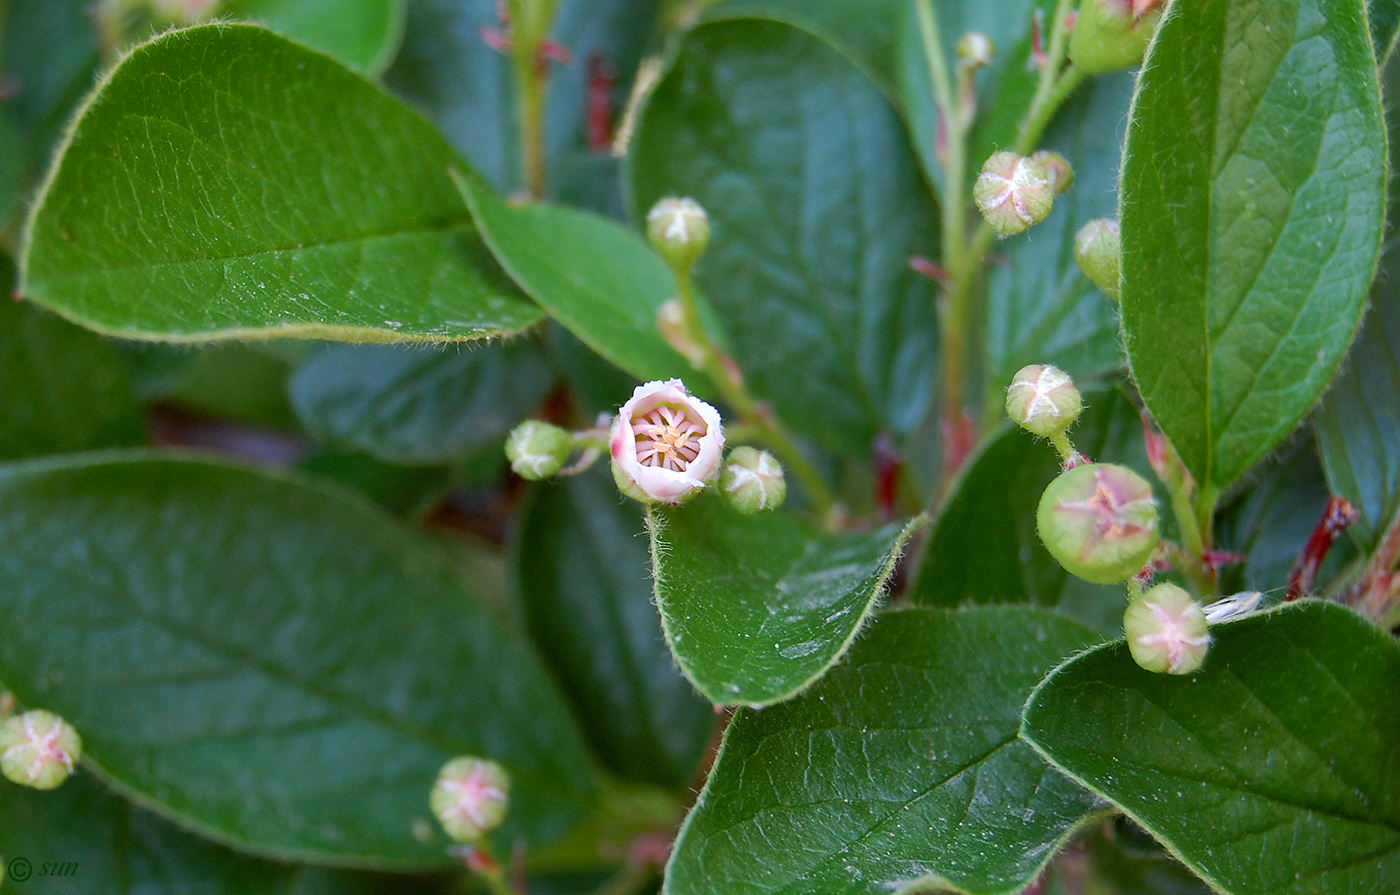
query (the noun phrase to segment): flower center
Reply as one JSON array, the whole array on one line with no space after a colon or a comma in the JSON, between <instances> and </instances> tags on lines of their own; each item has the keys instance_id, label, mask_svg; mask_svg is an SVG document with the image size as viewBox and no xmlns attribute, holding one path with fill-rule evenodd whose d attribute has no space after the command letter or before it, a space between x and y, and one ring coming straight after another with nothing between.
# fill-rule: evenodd
<instances>
[{"instance_id":1,"label":"flower center","mask_svg":"<svg viewBox=\"0 0 1400 895\"><path fill-rule=\"evenodd\" d=\"M637 458L642 465L683 472L700 453L700 441L707 432L707 426L691 418L684 409L662 404L633 422L633 432L636 440Z\"/></svg>"}]
</instances>

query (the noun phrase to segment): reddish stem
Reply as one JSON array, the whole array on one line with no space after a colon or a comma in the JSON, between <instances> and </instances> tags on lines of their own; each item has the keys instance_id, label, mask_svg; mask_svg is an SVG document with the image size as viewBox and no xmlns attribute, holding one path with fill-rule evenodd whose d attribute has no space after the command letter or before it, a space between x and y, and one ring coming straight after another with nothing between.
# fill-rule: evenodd
<instances>
[{"instance_id":1,"label":"reddish stem","mask_svg":"<svg viewBox=\"0 0 1400 895\"><path fill-rule=\"evenodd\" d=\"M1313 589L1319 571L1331 549L1342 532L1359 518L1359 513L1349 501L1339 496L1332 496L1329 500L1323 514L1289 576L1286 601L1295 601Z\"/></svg>"}]
</instances>

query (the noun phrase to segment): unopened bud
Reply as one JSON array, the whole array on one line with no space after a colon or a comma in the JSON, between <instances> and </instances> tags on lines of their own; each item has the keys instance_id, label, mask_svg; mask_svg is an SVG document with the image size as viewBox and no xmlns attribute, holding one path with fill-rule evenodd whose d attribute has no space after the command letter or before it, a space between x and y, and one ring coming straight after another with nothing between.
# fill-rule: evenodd
<instances>
[{"instance_id":1,"label":"unopened bud","mask_svg":"<svg viewBox=\"0 0 1400 895\"><path fill-rule=\"evenodd\" d=\"M1160 21L1164 0L1082 0L1071 39L1069 54L1075 66L1087 74L1100 74L1122 70L1140 63Z\"/></svg>"},{"instance_id":2,"label":"unopened bud","mask_svg":"<svg viewBox=\"0 0 1400 895\"><path fill-rule=\"evenodd\" d=\"M1029 365L1018 371L1008 389L1005 408L1008 416L1018 425L1035 435L1046 437L1062 434L1077 420L1082 409L1082 399L1079 391L1069 376L1055 366Z\"/></svg>"},{"instance_id":3,"label":"unopened bud","mask_svg":"<svg viewBox=\"0 0 1400 895\"><path fill-rule=\"evenodd\" d=\"M502 823L507 815L510 787L509 776L500 765L492 761L474 757L458 757L447 763L442 769L430 795L431 809L449 836L457 842L473 842Z\"/></svg>"},{"instance_id":4,"label":"unopened bud","mask_svg":"<svg viewBox=\"0 0 1400 895\"><path fill-rule=\"evenodd\" d=\"M1154 587L1132 600L1124 616L1124 628L1132 658L1142 668L1155 673L1188 674L1198 669L1204 661L1210 645L1207 618L1201 607L1189 593L1174 584L1164 583Z\"/></svg>"},{"instance_id":5,"label":"unopened bud","mask_svg":"<svg viewBox=\"0 0 1400 895\"><path fill-rule=\"evenodd\" d=\"M1020 233L1043 220L1052 210L1055 191L1050 175L1043 164L1008 151L1000 151L992 155L985 164L974 186L974 200L986 220L999 235L1008 236Z\"/></svg>"},{"instance_id":6,"label":"unopened bud","mask_svg":"<svg viewBox=\"0 0 1400 895\"><path fill-rule=\"evenodd\" d=\"M1075 239L1075 259L1085 276L1108 295L1116 301L1121 300L1121 240L1117 222L1111 219L1099 219L1090 222L1080 229Z\"/></svg>"},{"instance_id":7,"label":"unopened bud","mask_svg":"<svg viewBox=\"0 0 1400 895\"><path fill-rule=\"evenodd\" d=\"M509 435L505 447L505 453L514 472L527 480L536 481L556 474L563 468L575 446L573 436L568 432L556 426L538 420L527 420L516 427Z\"/></svg>"},{"instance_id":8,"label":"unopened bud","mask_svg":"<svg viewBox=\"0 0 1400 895\"><path fill-rule=\"evenodd\" d=\"M980 68L989 65L995 53L995 44L987 35L979 31L972 31L964 34L959 40L956 47L957 54L965 67L970 68Z\"/></svg>"},{"instance_id":9,"label":"unopened bud","mask_svg":"<svg viewBox=\"0 0 1400 895\"><path fill-rule=\"evenodd\" d=\"M707 214L699 204L690 198L666 198L658 202L647 215L647 231L650 242L675 269L690 269L706 251L710 236L710 226Z\"/></svg>"},{"instance_id":10,"label":"unopened bud","mask_svg":"<svg viewBox=\"0 0 1400 895\"><path fill-rule=\"evenodd\" d=\"M1157 505L1150 484L1131 469L1113 464L1090 464L1066 470L1046 488L1037 510L1037 529L1047 550L1069 572L1091 583L1110 584L1124 581L1138 572L1149 560L1159 541Z\"/></svg>"},{"instance_id":11,"label":"unopened bud","mask_svg":"<svg viewBox=\"0 0 1400 895\"><path fill-rule=\"evenodd\" d=\"M1050 150L1041 150L1032 154L1031 160L1040 163L1046 170L1049 175L1054 192L1058 195L1067 192L1074 183L1074 171L1068 160L1058 153Z\"/></svg>"},{"instance_id":12,"label":"unopened bud","mask_svg":"<svg viewBox=\"0 0 1400 895\"><path fill-rule=\"evenodd\" d=\"M76 730L61 718L47 711L35 710L9 718L0 725L0 772L14 783L40 790L52 790L64 783L73 772L81 756L82 742Z\"/></svg>"},{"instance_id":13,"label":"unopened bud","mask_svg":"<svg viewBox=\"0 0 1400 895\"><path fill-rule=\"evenodd\" d=\"M782 466L772 454L742 445L731 451L721 476L721 490L730 505L744 515L753 515L762 511L776 509L782 505L786 496L786 484Z\"/></svg>"}]
</instances>

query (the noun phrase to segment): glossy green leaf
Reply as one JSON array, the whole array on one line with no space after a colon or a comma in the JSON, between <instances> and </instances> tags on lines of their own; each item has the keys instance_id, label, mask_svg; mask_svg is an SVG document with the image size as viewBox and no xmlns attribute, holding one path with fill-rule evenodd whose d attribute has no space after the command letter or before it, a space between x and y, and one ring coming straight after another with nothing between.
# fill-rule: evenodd
<instances>
[{"instance_id":1,"label":"glossy green leaf","mask_svg":"<svg viewBox=\"0 0 1400 895\"><path fill-rule=\"evenodd\" d=\"M1386 171L1384 134L1374 62L1362 0L1182 0L1173 4L1160 29L1142 76L1128 132L1123 175L1123 320L1132 371L1147 405L1208 494L1227 485L1283 440L1326 388L1356 331L1379 253Z\"/></svg>"},{"instance_id":2,"label":"glossy green leaf","mask_svg":"<svg viewBox=\"0 0 1400 895\"><path fill-rule=\"evenodd\" d=\"M406 0L265 0L232 0L220 13L239 19L266 25L281 34L337 59L354 69L372 77L380 75L393 59L403 35Z\"/></svg>"},{"instance_id":3,"label":"glossy green leaf","mask_svg":"<svg viewBox=\"0 0 1400 895\"><path fill-rule=\"evenodd\" d=\"M483 42L482 27L501 28L497 0L411 0L403 48L385 80L396 92L426 111L493 186L508 194L523 188L514 80L509 59ZM607 146L590 146L588 115L590 80L597 73L610 73L614 82L606 94L610 123L617 122L656 21L659 0L568 0L559 4L551 36L573 55L572 63L552 65L544 119L549 176L550 198L619 217L623 216L616 162Z\"/></svg>"},{"instance_id":4,"label":"glossy green leaf","mask_svg":"<svg viewBox=\"0 0 1400 895\"><path fill-rule=\"evenodd\" d=\"M678 672L659 628L646 571L648 558L642 514L633 501L618 503L616 487L605 470L538 487L529 502L515 540L513 568L529 631L579 714L590 739L612 769L626 778L673 787L683 786L693 778L717 725L714 712Z\"/></svg>"},{"instance_id":5,"label":"glossy green leaf","mask_svg":"<svg viewBox=\"0 0 1400 895\"><path fill-rule=\"evenodd\" d=\"M704 496L679 509L655 508L648 514L656 598L668 642L681 667L700 692L716 704L762 706L792 697L825 672L847 649L873 609L909 539L922 526L922 518L906 525L894 524L869 533L824 534L779 511L743 517L716 496Z\"/></svg>"},{"instance_id":6,"label":"glossy green leaf","mask_svg":"<svg viewBox=\"0 0 1400 895\"><path fill-rule=\"evenodd\" d=\"M1097 218L1116 217L1121 138L1134 80L1127 74L1092 79L1067 105L1043 141L1044 147L1060 152L1073 166L1076 178L1069 193L1057 199L1052 214L1026 235L1002 243L1008 263L992 267L988 280L985 325L990 392L999 403L1003 390L1022 366L1033 363L1056 365L1081 382L1123 364L1117 305L1083 275L1074 258L1074 238L1083 225Z\"/></svg>"},{"instance_id":7,"label":"glossy green leaf","mask_svg":"<svg viewBox=\"0 0 1400 895\"><path fill-rule=\"evenodd\" d=\"M1155 675L1138 668L1121 641L1098 648L1056 669L1027 703L1023 734L1068 774L1114 801L1220 891L1234 895L1274 895L1400 891L1400 723L1392 709L1400 700L1400 646L1389 634L1335 604L1307 601L1212 629L1216 638L1202 671L1190 676Z\"/></svg>"},{"instance_id":8,"label":"glossy green leaf","mask_svg":"<svg viewBox=\"0 0 1400 895\"><path fill-rule=\"evenodd\" d=\"M866 0L857 4L845 0L722 0L704 9L704 22L750 18L782 22L809 32L847 56L870 76L893 101L896 96L896 45L906 0Z\"/></svg>"},{"instance_id":9,"label":"glossy green leaf","mask_svg":"<svg viewBox=\"0 0 1400 895\"><path fill-rule=\"evenodd\" d=\"M1125 594L1120 586L1093 585L1067 573L1043 546L1036 531L1035 514L1042 492L1060 472L1060 461L1053 447L1019 429L1007 426L974 457L935 520L910 597L914 603L952 608L963 604L1026 603L1057 608L1084 624L1108 634L1120 633ZM1077 449L1096 460L1123 463L1153 481L1143 445L1143 431L1137 407L1121 389L1086 390L1084 414L1070 433Z\"/></svg>"},{"instance_id":10,"label":"glossy green leaf","mask_svg":"<svg viewBox=\"0 0 1400 895\"><path fill-rule=\"evenodd\" d=\"M668 195L691 195L707 208L714 228L710 248L697 267L697 280L720 316L753 392L770 401L783 421L826 447L864 456L878 432L910 433L930 407L937 350L933 284L907 268L908 256L931 251L936 244L933 204L894 111L883 95L850 61L806 32L775 22L740 21L704 24L687 35L681 53L653 95L639 123L630 163L634 215L640 219L656 200Z\"/></svg>"},{"instance_id":11,"label":"glossy green leaf","mask_svg":"<svg viewBox=\"0 0 1400 895\"><path fill-rule=\"evenodd\" d=\"M71 720L82 733L93 767L138 801L212 838L258 853L382 867L423 868L445 864L445 840L430 819L426 797L441 765L456 753L477 753L502 761L515 778L511 813L499 841L542 843L563 834L591 803L595 772L578 731L533 655L494 621L454 562L359 499L289 478L192 458L168 459L133 453L13 465L0 474L0 616L0 680L26 704L45 706Z\"/></svg>"},{"instance_id":12,"label":"glossy green leaf","mask_svg":"<svg viewBox=\"0 0 1400 895\"><path fill-rule=\"evenodd\" d=\"M0 787L0 867L20 858L27 862L31 876L25 881L15 876L4 880L4 889L48 895L289 895L298 872L296 867L244 856L192 835L110 793L87 774L81 772L54 793L42 793L7 784Z\"/></svg>"},{"instance_id":13,"label":"glossy green leaf","mask_svg":"<svg viewBox=\"0 0 1400 895\"><path fill-rule=\"evenodd\" d=\"M1373 547L1400 512L1400 230L1395 219L1400 206L1400 181L1391 178L1389 199L1390 217L1379 273L1371 292L1371 308L1345 365L1312 417L1327 476L1333 490L1351 501L1361 514L1353 531L1364 548ZM1387 99L1392 159L1400 149L1394 137L1400 133L1400 61L1391 61L1383 75L1383 91Z\"/></svg>"},{"instance_id":14,"label":"glossy green leaf","mask_svg":"<svg viewBox=\"0 0 1400 895\"><path fill-rule=\"evenodd\" d=\"M714 771L675 847L664 890L670 895L791 895L840 892L852 895L954 889L976 895L1019 891L1033 880L1061 843L1095 810L1095 799L1041 761L1017 736L1023 701L1047 670L1094 640L1091 632L1051 613L1023 608L985 608L959 612L919 609L885 613L841 665L798 700L759 712L741 711L729 728Z\"/></svg>"},{"instance_id":15,"label":"glossy green leaf","mask_svg":"<svg viewBox=\"0 0 1400 895\"><path fill-rule=\"evenodd\" d=\"M538 309L514 293L483 247L447 174L462 162L430 124L350 71L259 26L213 25L167 33L127 55L78 119L29 222L20 283L25 295L91 328L134 338L187 341L227 338L312 337L375 341L472 339L518 329L538 320Z\"/></svg>"},{"instance_id":16,"label":"glossy green leaf","mask_svg":"<svg viewBox=\"0 0 1400 895\"><path fill-rule=\"evenodd\" d=\"M677 283L669 267L639 234L591 213L540 203L514 207L477 178L458 178L458 185L472 208L478 227L498 260L526 293L599 355L642 380L684 378L693 390L705 392L704 379L663 337L656 323L661 305L677 296Z\"/></svg>"},{"instance_id":17,"label":"glossy green leaf","mask_svg":"<svg viewBox=\"0 0 1400 895\"><path fill-rule=\"evenodd\" d=\"M102 447L138 445L145 440L145 420L120 357L105 341L27 303L16 303L0 298L0 460Z\"/></svg>"},{"instance_id":18,"label":"glossy green leaf","mask_svg":"<svg viewBox=\"0 0 1400 895\"><path fill-rule=\"evenodd\" d=\"M344 448L359 450L385 461L409 464L444 463L467 455L503 438L507 432L543 402L555 381L539 347L529 340L505 345L466 349L389 346L332 346L301 365L291 383L291 399L303 424L314 437Z\"/></svg>"}]
</instances>

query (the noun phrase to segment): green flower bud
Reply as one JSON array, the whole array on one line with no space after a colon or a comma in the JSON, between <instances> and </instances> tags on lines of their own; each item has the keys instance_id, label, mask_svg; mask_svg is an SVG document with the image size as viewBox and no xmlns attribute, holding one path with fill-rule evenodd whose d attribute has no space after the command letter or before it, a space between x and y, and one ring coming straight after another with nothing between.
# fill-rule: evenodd
<instances>
[{"instance_id":1,"label":"green flower bud","mask_svg":"<svg viewBox=\"0 0 1400 895\"><path fill-rule=\"evenodd\" d=\"M1108 295L1116 301L1121 300L1121 241L1117 222L1110 219L1099 219L1090 222L1080 229L1075 239L1075 259L1085 276Z\"/></svg>"},{"instance_id":2,"label":"green flower bud","mask_svg":"<svg viewBox=\"0 0 1400 895\"><path fill-rule=\"evenodd\" d=\"M1189 593L1174 584L1164 583L1156 586L1132 600L1124 616L1124 628L1132 658L1142 668L1155 673L1188 674L1198 669L1204 661L1210 645L1207 618L1202 608Z\"/></svg>"},{"instance_id":3,"label":"green flower bud","mask_svg":"<svg viewBox=\"0 0 1400 895\"><path fill-rule=\"evenodd\" d=\"M989 65L995 55L995 44L987 35L979 31L973 31L963 34L956 46L956 51L963 66L969 68L980 68Z\"/></svg>"},{"instance_id":4,"label":"green flower bud","mask_svg":"<svg viewBox=\"0 0 1400 895\"><path fill-rule=\"evenodd\" d=\"M563 468L574 448L574 439L570 433L556 426L536 420L527 420L512 430L506 442L505 453L514 472L527 480L536 481L553 475Z\"/></svg>"},{"instance_id":5,"label":"green flower bud","mask_svg":"<svg viewBox=\"0 0 1400 895\"><path fill-rule=\"evenodd\" d=\"M1044 219L1052 210L1055 191L1050 174L1042 163L1007 151L1001 151L993 154L986 162L974 186L974 200L987 222L1001 237L1020 233Z\"/></svg>"},{"instance_id":6,"label":"green flower bud","mask_svg":"<svg viewBox=\"0 0 1400 895\"><path fill-rule=\"evenodd\" d=\"M1070 42L1069 55L1074 64L1087 74L1102 74L1125 69L1141 63L1162 15L1163 0L1082 0Z\"/></svg>"},{"instance_id":7,"label":"green flower bud","mask_svg":"<svg viewBox=\"0 0 1400 895\"><path fill-rule=\"evenodd\" d=\"M449 836L457 842L473 842L501 824L507 815L510 787L510 777L500 765L492 761L475 757L458 757L447 763L442 769L430 795L431 809Z\"/></svg>"},{"instance_id":8,"label":"green flower bud","mask_svg":"<svg viewBox=\"0 0 1400 895\"><path fill-rule=\"evenodd\" d=\"M707 214L699 204L690 198L666 198L658 202L647 215L647 232L650 242L675 269L689 269L705 253L710 237L710 227Z\"/></svg>"},{"instance_id":9,"label":"green flower bud","mask_svg":"<svg viewBox=\"0 0 1400 895\"><path fill-rule=\"evenodd\" d=\"M1159 540L1157 505L1150 484L1131 469L1113 464L1085 464L1066 471L1047 487L1037 509L1037 530L1049 553L1068 571L1091 583L1110 584L1124 581L1140 571L1152 556Z\"/></svg>"},{"instance_id":10,"label":"green flower bud","mask_svg":"<svg viewBox=\"0 0 1400 895\"><path fill-rule=\"evenodd\" d=\"M730 452L721 476L721 489L724 496L735 509L745 515L753 515L761 511L776 509L782 505L787 494L784 473L781 465L772 454L742 445Z\"/></svg>"},{"instance_id":11,"label":"green flower bud","mask_svg":"<svg viewBox=\"0 0 1400 895\"><path fill-rule=\"evenodd\" d=\"M1040 164L1045 168L1049 175L1053 189L1056 195L1063 194L1070 189L1074 181L1074 171L1068 160L1058 153L1047 150L1040 150L1030 156L1031 160Z\"/></svg>"},{"instance_id":12,"label":"green flower bud","mask_svg":"<svg viewBox=\"0 0 1400 895\"><path fill-rule=\"evenodd\" d=\"M47 711L37 710L9 718L0 725L0 770L6 778L17 784L41 790L57 789L73 772L82 754L82 741L76 730L61 718Z\"/></svg>"},{"instance_id":13,"label":"green flower bud","mask_svg":"<svg viewBox=\"0 0 1400 895\"><path fill-rule=\"evenodd\" d=\"M1064 433L1078 418L1082 409L1082 401L1080 393L1069 376L1054 366L1040 365L1029 365L1018 371L1008 389L1005 407L1009 418L1027 431L1042 437L1050 437Z\"/></svg>"}]
</instances>

